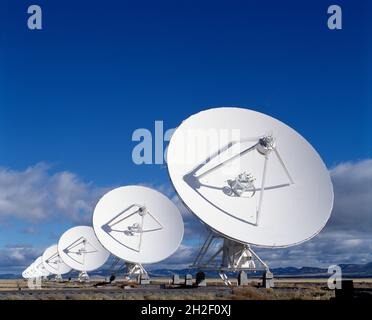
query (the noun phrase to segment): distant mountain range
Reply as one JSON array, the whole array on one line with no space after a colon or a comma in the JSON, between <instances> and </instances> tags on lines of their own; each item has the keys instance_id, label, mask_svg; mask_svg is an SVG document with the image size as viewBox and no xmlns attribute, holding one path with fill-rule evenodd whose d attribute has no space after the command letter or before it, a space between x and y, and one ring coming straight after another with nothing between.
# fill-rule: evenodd
<instances>
[{"instance_id":1,"label":"distant mountain range","mask_svg":"<svg viewBox=\"0 0 372 320\"><path fill-rule=\"evenodd\" d=\"M326 268L308 267L297 268L295 267L286 267L282 268L275 268L271 269L275 277L299 277L316 278L329 277L328 271ZM372 262L365 264L340 264L344 277L363 278L367 278L372 277ZM196 273L196 270L182 269L178 270L170 269L149 270L150 277L170 277L174 274L184 275L190 272L194 277ZM110 275L109 270L100 269L89 273L92 276L97 276L106 277ZM0 279L16 279L21 277L17 274L0 274ZM207 277L218 277L218 273L213 271L208 271L206 273ZM262 272L252 272L248 274L251 277L260 277ZM74 278L77 274L71 274Z\"/></svg>"},{"instance_id":2,"label":"distant mountain range","mask_svg":"<svg viewBox=\"0 0 372 320\"><path fill-rule=\"evenodd\" d=\"M270 269L273 273L275 277L309 277L307 278L316 277L324 277L328 278L330 275L327 268L307 267L298 268L294 267L285 267L283 268L276 268ZM343 277L363 278L367 278L372 277L372 262L365 264L340 264L342 271ZM166 270L162 269L160 270L151 270L149 273L154 276L171 276L176 273L183 275L190 272L189 269L177 270ZM209 277L218 277L218 273L213 271L205 271L206 275ZM251 277L261 277L262 272L250 272L247 274ZM191 272L194 276L197 271L196 271Z\"/></svg>"}]
</instances>

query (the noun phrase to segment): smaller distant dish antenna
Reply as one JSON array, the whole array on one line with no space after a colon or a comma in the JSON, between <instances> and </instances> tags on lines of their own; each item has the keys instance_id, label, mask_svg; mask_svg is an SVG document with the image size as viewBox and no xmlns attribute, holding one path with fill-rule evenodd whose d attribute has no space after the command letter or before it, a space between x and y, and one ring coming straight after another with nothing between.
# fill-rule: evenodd
<instances>
[{"instance_id":1,"label":"smaller distant dish antenna","mask_svg":"<svg viewBox=\"0 0 372 320\"><path fill-rule=\"evenodd\" d=\"M101 245L96 236L92 227L84 226L79 226L67 230L61 237L58 243L58 253L63 262L71 268L80 271L79 278L80 281L85 281L89 279L87 272L97 269L103 265L107 260L110 253Z\"/></svg>"},{"instance_id":2,"label":"smaller distant dish antenna","mask_svg":"<svg viewBox=\"0 0 372 320\"><path fill-rule=\"evenodd\" d=\"M93 227L98 238L104 247L117 257L127 262L127 270L128 274L144 274L146 272L142 265L144 263L153 263L161 261L173 254L178 247L182 239L184 228L183 221L179 211L175 204L165 196L159 192L149 188L141 186L126 186L112 190L104 195L97 204L93 216Z\"/></svg>"},{"instance_id":3,"label":"smaller distant dish antenna","mask_svg":"<svg viewBox=\"0 0 372 320\"><path fill-rule=\"evenodd\" d=\"M58 246L59 245L55 244L46 249L43 254L42 257L44 268L52 274L55 274L55 280L62 280L62 275L67 273L71 271L71 267L64 263L58 252Z\"/></svg>"},{"instance_id":4,"label":"smaller distant dish antenna","mask_svg":"<svg viewBox=\"0 0 372 320\"><path fill-rule=\"evenodd\" d=\"M34 263L31 263L33 264L29 264L31 265L27 267L23 273L23 274L26 279L33 278L37 276L34 269Z\"/></svg>"},{"instance_id":5,"label":"smaller distant dish antenna","mask_svg":"<svg viewBox=\"0 0 372 320\"><path fill-rule=\"evenodd\" d=\"M45 268L43 263L42 256L39 256L35 261L33 265L34 271L35 269L35 274L39 275L41 277L46 277L50 275L51 273L47 270Z\"/></svg>"},{"instance_id":6,"label":"smaller distant dish antenna","mask_svg":"<svg viewBox=\"0 0 372 320\"><path fill-rule=\"evenodd\" d=\"M25 269L22 273L22 277L26 279L32 278L32 274L30 268L31 270L31 265Z\"/></svg>"}]
</instances>

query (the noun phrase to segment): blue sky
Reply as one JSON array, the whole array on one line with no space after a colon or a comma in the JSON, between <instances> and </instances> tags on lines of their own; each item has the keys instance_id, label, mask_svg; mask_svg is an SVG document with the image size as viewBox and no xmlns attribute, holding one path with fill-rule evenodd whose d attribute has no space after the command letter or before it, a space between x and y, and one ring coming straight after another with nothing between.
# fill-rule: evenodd
<instances>
[{"instance_id":1,"label":"blue sky","mask_svg":"<svg viewBox=\"0 0 372 320\"><path fill-rule=\"evenodd\" d=\"M189 115L212 106L240 106L254 109L272 115L293 127L309 140L321 155L329 169L350 161L355 165L371 158L371 115L372 59L371 4L366 1L185 1L42 1L1 1L0 45L0 165L3 176L3 190L8 190L15 205L25 202L16 197L29 197L29 193L36 195L45 182L57 190L56 184L65 181L63 173L71 174L66 181L77 184L80 198L65 198L75 202L82 199L88 204L72 210L88 212L98 193L112 186L142 183L149 183L159 188L170 188L166 167L157 165L134 165L130 154L136 143L131 141L132 132L139 127L154 130L154 120L164 120L165 129L174 128ZM21 214L34 204L30 201L16 209L0 208L0 248L7 254L6 248L22 244L41 248L50 244L70 225L86 220L60 212L71 208L56 209L54 201L43 204L42 214ZM31 31L27 29L27 6L38 3L43 9L43 30ZM327 28L327 7L335 2L343 9L343 30L332 31ZM26 192L21 191L24 179L31 179ZM33 173L40 179L35 186ZM41 209L35 205L35 212Z\"/></svg>"}]
</instances>

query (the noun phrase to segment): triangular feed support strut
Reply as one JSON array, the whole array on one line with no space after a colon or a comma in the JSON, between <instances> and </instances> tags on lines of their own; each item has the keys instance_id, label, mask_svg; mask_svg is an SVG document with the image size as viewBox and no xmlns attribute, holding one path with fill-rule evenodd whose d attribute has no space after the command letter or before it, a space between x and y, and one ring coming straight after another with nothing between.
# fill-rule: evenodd
<instances>
[{"instance_id":1,"label":"triangular feed support strut","mask_svg":"<svg viewBox=\"0 0 372 320\"><path fill-rule=\"evenodd\" d=\"M245 190L251 192L253 196L258 190L260 193L256 215L256 221L254 225L258 225L260 221L260 217L264 196L265 190L277 189L278 188L287 187L295 183L289 172L275 144L275 138L271 135L263 135L265 136L250 138L244 138L238 141L232 141L211 155L204 161L198 165L190 172L184 176L185 181L198 181L197 186L211 187L200 182L200 179L221 168L234 160L243 156L255 150L257 150L264 158L264 166L261 178L261 184L259 188L256 188L252 183L252 187ZM289 182L272 186L266 186L267 166L272 151L275 154L288 179ZM197 176L197 173L203 166L207 164L213 159L219 156L223 152L227 150L237 143L250 142L258 141L256 143L225 160L210 168ZM232 187L232 191L235 195L240 196L236 191Z\"/></svg>"},{"instance_id":2,"label":"triangular feed support strut","mask_svg":"<svg viewBox=\"0 0 372 320\"><path fill-rule=\"evenodd\" d=\"M110 236L116 241L134 251L140 252L142 243L143 234L149 232L155 231L163 229L163 225L161 223L145 206L137 204L132 204L117 214L102 226L102 230ZM139 235L138 247L134 248L121 242L110 234L114 231L115 232L121 232L129 236ZM140 215L140 219L139 223L135 223L132 225L127 226L126 230L115 229L115 226L127 219L132 217L136 215ZM144 225L146 216L150 216L157 225L157 227L150 229L144 229ZM129 214L123 217L120 217L127 212L129 212ZM135 209L132 213L129 211Z\"/></svg>"},{"instance_id":3,"label":"triangular feed support strut","mask_svg":"<svg viewBox=\"0 0 372 320\"><path fill-rule=\"evenodd\" d=\"M89 243L89 244L93 249L93 251L89 251L87 250L87 246L88 240L84 237L80 237L80 238L76 240L67 247L63 251L72 259L83 266L85 270L83 270L79 273L78 280L82 282L89 280L89 276L85 269L85 267L86 255L89 253L93 253L98 251L93 245ZM71 256L71 253L77 254L82 256L82 260L81 262ZM82 248L78 249L76 252L72 250L80 245L81 244L83 244Z\"/></svg>"},{"instance_id":4,"label":"triangular feed support strut","mask_svg":"<svg viewBox=\"0 0 372 320\"><path fill-rule=\"evenodd\" d=\"M52 268L53 268L55 275L54 280L58 281L62 281L63 280L62 276L60 272L60 267L63 262L58 253L59 252L56 252L47 259L46 260L45 262Z\"/></svg>"}]
</instances>

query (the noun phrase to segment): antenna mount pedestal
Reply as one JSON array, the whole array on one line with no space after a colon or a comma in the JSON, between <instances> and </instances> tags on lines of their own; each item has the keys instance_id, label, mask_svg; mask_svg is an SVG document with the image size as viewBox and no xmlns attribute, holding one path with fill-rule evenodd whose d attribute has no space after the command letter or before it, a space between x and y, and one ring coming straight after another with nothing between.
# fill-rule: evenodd
<instances>
[{"instance_id":1,"label":"antenna mount pedestal","mask_svg":"<svg viewBox=\"0 0 372 320\"><path fill-rule=\"evenodd\" d=\"M79 282L85 282L89 280L89 276L87 272L85 271L81 271L79 274L78 278Z\"/></svg>"},{"instance_id":2,"label":"antenna mount pedestal","mask_svg":"<svg viewBox=\"0 0 372 320\"><path fill-rule=\"evenodd\" d=\"M55 281L62 281L63 279L61 274L56 274L54 278Z\"/></svg>"},{"instance_id":3,"label":"antenna mount pedestal","mask_svg":"<svg viewBox=\"0 0 372 320\"><path fill-rule=\"evenodd\" d=\"M210 231L209 235L199 251L194 262L190 267L200 270L215 270L219 271L220 276L226 285L231 285L231 282L225 272L255 271L264 271L264 279L266 279L266 274L272 280L266 283L273 287L273 276L269 269L268 265L253 251L249 244L245 244L232 240L226 238L217 234L212 231ZM212 247L212 245L216 240L223 243Z\"/></svg>"},{"instance_id":4,"label":"antenna mount pedestal","mask_svg":"<svg viewBox=\"0 0 372 320\"><path fill-rule=\"evenodd\" d=\"M129 279L135 276L137 277L137 280L138 284L143 284L145 285L150 284L150 280L149 276L147 272L142 265L143 264L137 263L132 263L126 262L125 264L127 272L127 273L126 277Z\"/></svg>"},{"instance_id":5,"label":"antenna mount pedestal","mask_svg":"<svg viewBox=\"0 0 372 320\"><path fill-rule=\"evenodd\" d=\"M147 275L147 272L142 265L143 264L137 263L135 263L125 262L126 272L127 277L135 276L145 274Z\"/></svg>"},{"instance_id":6,"label":"antenna mount pedestal","mask_svg":"<svg viewBox=\"0 0 372 320\"><path fill-rule=\"evenodd\" d=\"M137 277L139 285L140 284L149 284L149 277L147 272L143 266L139 263L133 263L124 261L120 258L116 258L113 262L112 267L111 265L110 271L111 275L117 276L116 275L118 271L125 269L124 274L126 279L129 280L135 277Z\"/></svg>"}]
</instances>

